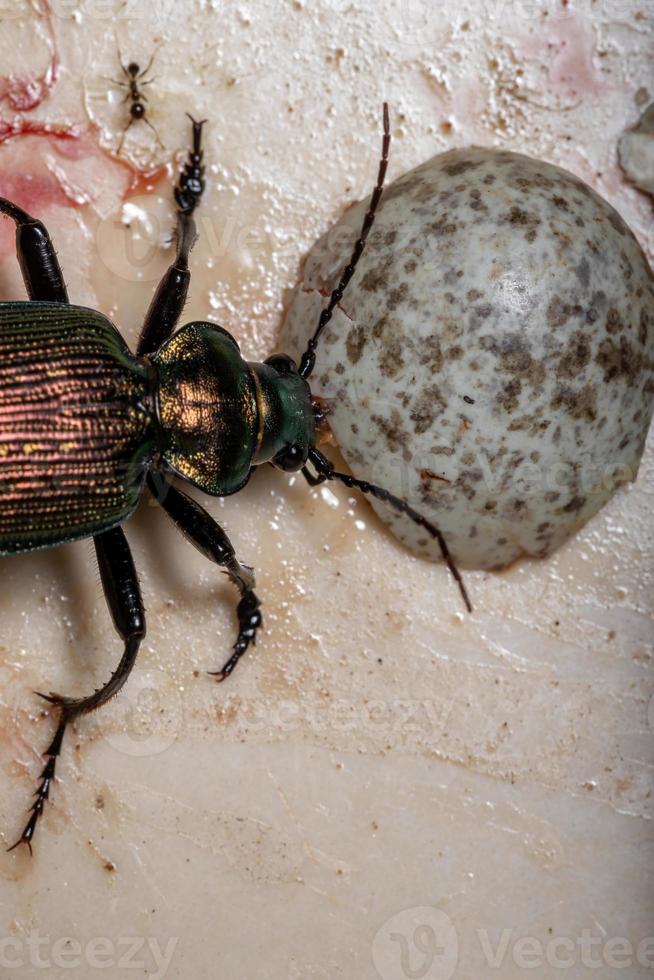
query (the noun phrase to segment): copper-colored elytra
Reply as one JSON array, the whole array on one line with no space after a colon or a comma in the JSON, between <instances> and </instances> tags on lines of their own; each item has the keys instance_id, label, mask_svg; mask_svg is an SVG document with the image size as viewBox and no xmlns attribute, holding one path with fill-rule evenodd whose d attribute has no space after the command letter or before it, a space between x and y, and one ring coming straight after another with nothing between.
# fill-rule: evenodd
<instances>
[{"instance_id":1,"label":"copper-colored elytra","mask_svg":"<svg viewBox=\"0 0 654 980\"><path fill-rule=\"evenodd\" d=\"M28 344L23 318L27 304L2 305L0 346L0 553L14 553L37 543L45 546L63 534L80 538L96 520L118 521L129 514L138 500L126 477L137 471L138 459L149 452L150 417L146 409L148 386L147 370L132 357L112 325L100 314L75 307L42 307Z\"/></svg>"}]
</instances>

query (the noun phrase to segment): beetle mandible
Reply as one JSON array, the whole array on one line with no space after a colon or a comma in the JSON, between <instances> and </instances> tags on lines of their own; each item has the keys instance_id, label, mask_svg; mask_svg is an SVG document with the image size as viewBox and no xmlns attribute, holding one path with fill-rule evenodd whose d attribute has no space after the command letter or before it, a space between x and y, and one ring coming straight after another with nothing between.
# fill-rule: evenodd
<instances>
[{"instance_id":1,"label":"beetle mandible","mask_svg":"<svg viewBox=\"0 0 654 980\"><path fill-rule=\"evenodd\" d=\"M241 596L237 607L238 633L231 655L214 675L220 682L229 676L256 636L262 620L253 570L239 561L225 531L197 502L170 482L176 476L214 497L234 494L246 484L254 468L266 462L285 472L301 471L311 486L333 479L374 497L410 517L435 538L470 610L468 595L439 530L407 503L380 487L337 471L316 445L323 413L309 386L318 341L352 277L365 246L382 195L390 143L389 111L384 103L384 136L377 182L348 264L320 315L318 325L299 364L283 353L259 363L245 361L233 336L215 323L195 321L175 330L190 286L189 255L196 237L193 213L204 188L201 140L203 122L193 121L193 145L177 187L177 245L175 258L159 284L146 315L134 356L112 323L99 312L70 304L57 256L45 226L10 201L0 198L0 211L15 222L17 253L29 301L0 302L0 519L0 555L11 555L93 536L103 589L115 627L124 644L123 656L107 683L87 697L41 694L58 712L58 725L48 749L28 821L12 849L25 842L31 852L35 830L51 790L66 729L75 719L102 706L121 689L134 666L147 627L138 579L122 524L134 511L146 487L186 537L207 558L224 569Z\"/></svg>"}]
</instances>

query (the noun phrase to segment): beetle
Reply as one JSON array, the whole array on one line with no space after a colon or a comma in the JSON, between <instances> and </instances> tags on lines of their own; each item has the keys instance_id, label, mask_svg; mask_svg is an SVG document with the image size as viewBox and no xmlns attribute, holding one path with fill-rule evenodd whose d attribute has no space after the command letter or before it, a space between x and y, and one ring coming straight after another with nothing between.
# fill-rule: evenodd
<instances>
[{"instance_id":1,"label":"beetle","mask_svg":"<svg viewBox=\"0 0 654 980\"><path fill-rule=\"evenodd\" d=\"M133 355L113 324L100 312L70 304L59 262L45 225L11 202L0 197L0 211L15 222L17 253L29 301L0 302L0 555L12 555L92 536L108 608L124 647L120 662L106 684L86 697L39 694L57 711L58 720L27 823L11 850L25 843L31 852L36 825L49 798L65 732L75 719L102 706L123 687L133 667L147 627L137 574L121 524L134 512L146 488L186 537L208 559L224 569L241 597L237 606L238 631L231 655L213 677L225 681L257 636L262 619L253 570L240 562L224 530L201 505L171 482L175 476L212 496L228 496L244 488L254 468L267 462L283 472L300 471L312 487L331 479L379 499L412 518L435 538L470 610L468 595L440 531L407 503L380 487L338 471L316 446L324 412L308 386L319 339L352 277L368 237L382 193L390 144L389 107L384 103L384 135L377 182L352 255L319 318L318 326L298 364L286 354L275 354L261 363L245 361L234 338L219 324L196 321L176 329L190 285L189 255L196 237L193 213L204 188L201 140L203 122L193 121L193 147L174 193L178 207L176 256L154 293Z\"/></svg>"}]
</instances>

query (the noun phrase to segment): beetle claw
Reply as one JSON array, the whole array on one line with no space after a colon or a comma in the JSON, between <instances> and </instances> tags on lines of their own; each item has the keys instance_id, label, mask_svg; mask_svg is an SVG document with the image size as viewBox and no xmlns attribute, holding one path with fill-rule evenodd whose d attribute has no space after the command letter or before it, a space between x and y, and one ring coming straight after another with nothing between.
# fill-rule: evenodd
<instances>
[{"instance_id":1,"label":"beetle claw","mask_svg":"<svg viewBox=\"0 0 654 980\"><path fill-rule=\"evenodd\" d=\"M38 691L33 692L39 697L51 704L56 705L60 704L63 699L58 695L52 691L49 695Z\"/></svg>"},{"instance_id":2,"label":"beetle claw","mask_svg":"<svg viewBox=\"0 0 654 980\"><path fill-rule=\"evenodd\" d=\"M28 848L30 856L31 858L33 855L33 850L31 842L27 837L21 836L14 844L6 849L6 853L9 853L18 848L20 845L25 844Z\"/></svg>"}]
</instances>

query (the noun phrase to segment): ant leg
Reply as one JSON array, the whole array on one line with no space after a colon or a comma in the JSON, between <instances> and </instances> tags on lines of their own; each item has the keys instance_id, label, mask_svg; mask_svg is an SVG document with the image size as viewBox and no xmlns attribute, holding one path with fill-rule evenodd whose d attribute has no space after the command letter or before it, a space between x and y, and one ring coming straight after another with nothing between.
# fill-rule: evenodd
<instances>
[{"instance_id":1,"label":"ant leg","mask_svg":"<svg viewBox=\"0 0 654 980\"><path fill-rule=\"evenodd\" d=\"M33 300L68 303L68 296L63 276L54 247L46 228L42 223L8 200L0 197L0 212L11 218L16 223L16 249L23 279L29 298Z\"/></svg>"},{"instance_id":2,"label":"ant leg","mask_svg":"<svg viewBox=\"0 0 654 980\"><path fill-rule=\"evenodd\" d=\"M138 79L140 79L147 75L147 74L151 68L156 56L158 53L160 46L159 44L155 49L147 65L137 76Z\"/></svg>"},{"instance_id":3,"label":"ant leg","mask_svg":"<svg viewBox=\"0 0 654 980\"><path fill-rule=\"evenodd\" d=\"M144 123L152 130L158 143L160 148L164 149L164 145L156 129L153 124L149 121L144 114L141 118ZM148 101L145 96L141 95L141 99L146 102Z\"/></svg>"},{"instance_id":4,"label":"ant leg","mask_svg":"<svg viewBox=\"0 0 654 980\"><path fill-rule=\"evenodd\" d=\"M157 350L173 333L181 315L186 301L190 280L190 272L188 266L189 255L197 237L196 227L192 214L204 187L204 183L193 199L193 205L188 208L183 206L185 199L181 197L187 176L187 171L185 167L174 190L175 199L178 203L177 224L177 250L175 259L160 282L154 295L144 321L137 347L137 355L142 356ZM200 152L201 125L192 120L193 128L193 153Z\"/></svg>"},{"instance_id":5,"label":"ant leg","mask_svg":"<svg viewBox=\"0 0 654 980\"><path fill-rule=\"evenodd\" d=\"M101 707L122 688L133 668L141 642L145 635L145 615L137 575L127 540L121 528L117 527L94 537L97 557L104 591L115 628L124 642L124 652L119 664L107 683L88 697L76 699L55 694L39 695L59 710L59 721L55 736L45 752L47 762L40 775L41 782L35 794L36 798L31 808L31 814L19 839L9 850L25 843L32 854L32 842L38 821L44 810L55 775L55 769L67 727L80 716Z\"/></svg>"},{"instance_id":6,"label":"ant leg","mask_svg":"<svg viewBox=\"0 0 654 980\"><path fill-rule=\"evenodd\" d=\"M239 630L232 654L220 670L210 673L221 682L232 673L238 662L251 644L255 645L257 630L262 624L260 601L254 591L255 583L253 570L238 561L228 536L219 524L194 500L173 486L161 475L148 474L147 485L152 495L168 514L187 539L209 560L224 568L230 580L237 588L241 596L237 609Z\"/></svg>"},{"instance_id":7,"label":"ant leg","mask_svg":"<svg viewBox=\"0 0 654 980\"><path fill-rule=\"evenodd\" d=\"M128 79L128 86L131 84L132 76L129 71L123 60L123 57L117 39L116 40L116 46L118 61L125 77Z\"/></svg>"},{"instance_id":8,"label":"ant leg","mask_svg":"<svg viewBox=\"0 0 654 980\"><path fill-rule=\"evenodd\" d=\"M130 116L130 118L127 124L124 128L122 133L121 138L116 151L116 154L119 155L122 149L126 135L132 125L134 121L134 117ZM126 101L129 96L129 92L128 95L124 101Z\"/></svg>"},{"instance_id":9,"label":"ant leg","mask_svg":"<svg viewBox=\"0 0 654 980\"><path fill-rule=\"evenodd\" d=\"M101 75L99 79L110 82L117 87L129 88L129 84L125 81L108 76Z\"/></svg>"}]
</instances>

